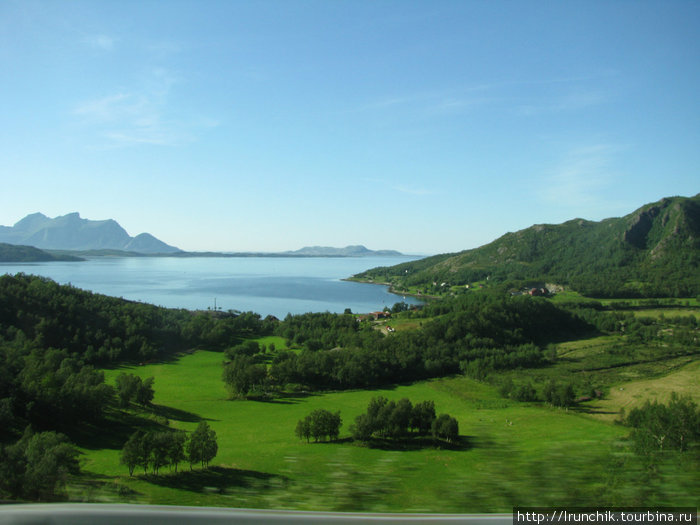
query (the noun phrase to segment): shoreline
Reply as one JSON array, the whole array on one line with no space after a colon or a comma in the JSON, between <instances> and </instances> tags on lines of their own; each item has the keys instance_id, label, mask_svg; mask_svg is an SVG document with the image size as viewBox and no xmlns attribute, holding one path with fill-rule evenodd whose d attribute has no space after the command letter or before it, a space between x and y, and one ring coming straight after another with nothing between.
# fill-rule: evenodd
<instances>
[{"instance_id":1,"label":"shoreline","mask_svg":"<svg viewBox=\"0 0 700 525\"><path fill-rule=\"evenodd\" d=\"M418 293L414 293L405 291L397 291L394 287L392 283L386 282L381 282L370 280L358 279L351 277L347 278L341 279L342 281L355 282L365 284L371 284L385 286L388 288L388 292L395 295L408 296L425 301L434 300L440 299L442 297Z\"/></svg>"}]
</instances>

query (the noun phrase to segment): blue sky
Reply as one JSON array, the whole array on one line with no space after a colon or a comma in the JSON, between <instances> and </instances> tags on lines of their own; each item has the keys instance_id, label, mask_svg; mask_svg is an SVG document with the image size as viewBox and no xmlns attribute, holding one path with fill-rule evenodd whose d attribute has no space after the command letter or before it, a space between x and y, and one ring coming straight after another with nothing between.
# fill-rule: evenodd
<instances>
[{"instance_id":1,"label":"blue sky","mask_svg":"<svg viewBox=\"0 0 700 525\"><path fill-rule=\"evenodd\" d=\"M643 204L671 195L692 196L700 190L700 1L564 1L558 2L412 1L59 1L0 1L0 225L10 225L36 210L52 217L78 210L85 219L115 219L132 235L146 231L185 250L278 251L313 245L364 244L370 248L429 254L472 248L536 223L557 223L577 217L595 220L626 214Z\"/></svg>"}]
</instances>

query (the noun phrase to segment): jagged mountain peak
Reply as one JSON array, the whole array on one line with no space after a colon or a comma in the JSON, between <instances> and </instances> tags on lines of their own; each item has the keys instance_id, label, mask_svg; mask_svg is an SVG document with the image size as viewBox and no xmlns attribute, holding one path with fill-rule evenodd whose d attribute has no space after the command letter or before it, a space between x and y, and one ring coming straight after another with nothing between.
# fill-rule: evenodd
<instances>
[{"instance_id":1,"label":"jagged mountain peak","mask_svg":"<svg viewBox=\"0 0 700 525\"><path fill-rule=\"evenodd\" d=\"M12 227L0 227L0 242L33 246L40 249L71 250L81 251L110 249L114 250L135 251L142 253L170 253L180 251L178 248L168 245L149 234L141 234L133 239L114 219L94 220L81 218L79 212L73 212L51 219L40 213L31 214L19 221Z\"/></svg>"}]
</instances>

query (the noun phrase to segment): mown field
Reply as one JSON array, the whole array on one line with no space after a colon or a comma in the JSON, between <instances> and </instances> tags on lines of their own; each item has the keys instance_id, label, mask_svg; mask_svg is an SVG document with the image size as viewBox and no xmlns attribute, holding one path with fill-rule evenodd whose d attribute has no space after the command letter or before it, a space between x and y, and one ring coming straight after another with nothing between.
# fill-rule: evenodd
<instances>
[{"instance_id":1,"label":"mown field","mask_svg":"<svg viewBox=\"0 0 700 525\"><path fill-rule=\"evenodd\" d=\"M510 511L513 505L600 504L603 494L611 504L655 504L697 505L696 476L681 465L667 465L651 478L641 463L625 451L624 438L629 430L613 423L612 418L597 418L595 412L613 412L629 401L622 395L611 396L603 410L585 411L558 409L536 403L521 403L501 398L495 387L460 376L374 390L289 395L269 401L230 400L221 378L223 354L201 350L168 362L105 371L110 384L122 370L156 379L153 411L129 413L128 417L147 417L152 424L193 431L200 420L206 420L217 433L219 452L208 471L181 464L179 473L163 471L159 476L139 474L129 478L127 467L119 464L119 445L125 438L118 424L125 416L115 417L114 439L82 443L83 482L71 487L70 497L75 500L211 506L412 512L483 512ZM400 443L373 448L352 443L348 428L374 395L396 400L407 396L411 401L434 400L437 412L455 416L459 421L461 442L455 446ZM340 411L343 422L339 443L305 443L293 435L296 422L317 408ZM667 384L694 390L699 370L696 364L670 373ZM631 383L623 392L633 397L644 389ZM284 341L269 339L260 342L280 346Z\"/></svg>"}]
</instances>

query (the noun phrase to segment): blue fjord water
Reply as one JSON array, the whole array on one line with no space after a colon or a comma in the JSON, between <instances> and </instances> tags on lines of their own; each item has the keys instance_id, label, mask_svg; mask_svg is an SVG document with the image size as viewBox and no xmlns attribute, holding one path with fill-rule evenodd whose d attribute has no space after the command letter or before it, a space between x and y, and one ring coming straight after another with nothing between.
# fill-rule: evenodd
<instances>
[{"instance_id":1,"label":"blue fjord water","mask_svg":"<svg viewBox=\"0 0 700 525\"><path fill-rule=\"evenodd\" d=\"M323 312L343 312L347 307L356 313L375 311L403 300L410 304L419 303L415 299L391 294L385 286L349 282L341 280L375 266L389 266L419 258L401 255L401 257L355 257L341 258L319 257L300 258L288 257L185 258L151 257L119 258L105 257L90 258L83 262L19 263L0 263L0 273L14 274L20 272L48 277L62 284L68 284L98 293L174 308L201 309L213 308L215 304L223 310L254 311L264 316L270 314L282 318L288 313Z\"/></svg>"}]
</instances>

